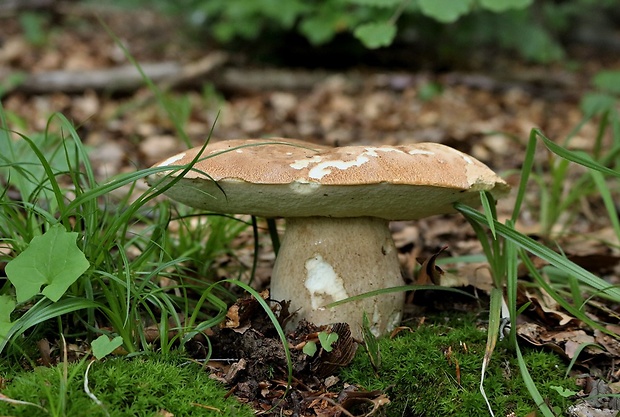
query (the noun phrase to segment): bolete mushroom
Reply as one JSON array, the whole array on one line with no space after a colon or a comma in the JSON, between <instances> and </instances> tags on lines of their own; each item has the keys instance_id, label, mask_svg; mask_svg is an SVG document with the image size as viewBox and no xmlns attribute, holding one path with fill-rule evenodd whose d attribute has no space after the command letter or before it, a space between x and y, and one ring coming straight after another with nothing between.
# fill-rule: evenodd
<instances>
[{"instance_id":1,"label":"bolete mushroom","mask_svg":"<svg viewBox=\"0 0 620 417\"><path fill-rule=\"evenodd\" d=\"M353 336L360 338L363 313L370 319L373 333L382 334L396 327L401 320L404 298L403 292L382 294L328 308L330 303L371 291L403 284L397 253L388 225L390 220L412 220L455 211L452 205L457 201L476 204L481 190L488 190L497 197L508 191L508 185L488 167L470 156L444 145L431 143L397 146L349 146L332 148L289 139L245 139L210 143L191 171L165 192L171 198L191 206L219 213L248 214L270 218L286 218L286 231L274 266L271 282L271 297L275 300L290 300L290 312L296 312L294 323L304 318L318 325L339 322L349 322ZM157 167L176 167L150 176L148 180L151 185L165 185L181 172L179 166L191 163L201 148L194 148L160 162Z\"/></svg>"}]
</instances>

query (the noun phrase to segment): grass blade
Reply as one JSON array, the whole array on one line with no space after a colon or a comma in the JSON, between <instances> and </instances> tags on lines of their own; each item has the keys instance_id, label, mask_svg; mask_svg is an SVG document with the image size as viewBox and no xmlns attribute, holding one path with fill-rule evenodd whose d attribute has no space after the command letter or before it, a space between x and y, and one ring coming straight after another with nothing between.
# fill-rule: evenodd
<instances>
[{"instance_id":1,"label":"grass blade","mask_svg":"<svg viewBox=\"0 0 620 417\"><path fill-rule=\"evenodd\" d=\"M606 296L617 302L620 302L620 288L611 285L583 268L529 237L494 220L496 230L499 235L513 242L518 246L559 268L574 275L580 281L598 290L600 296ZM476 210L466 205L459 203L455 204L456 209L469 219L480 224L486 224L486 217Z\"/></svg>"},{"instance_id":2,"label":"grass blade","mask_svg":"<svg viewBox=\"0 0 620 417\"><path fill-rule=\"evenodd\" d=\"M538 390L535 383L531 377L527 368L526 364L519 347L517 343L515 346L516 348L517 358L522 377L530 395L534 401L536 405L541 412L544 417L555 417L555 415L548 405L544 400L542 396Z\"/></svg>"},{"instance_id":3,"label":"grass blade","mask_svg":"<svg viewBox=\"0 0 620 417\"><path fill-rule=\"evenodd\" d=\"M608 187L605 182L604 176L599 172L595 171L591 171L590 173L602 199L609 218L611 222L615 235L618 240L615 244L620 244L620 219L618 216L617 211L614 200L610 191Z\"/></svg>"},{"instance_id":4,"label":"grass blade","mask_svg":"<svg viewBox=\"0 0 620 417\"><path fill-rule=\"evenodd\" d=\"M76 311L88 308L102 307L100 304L89 300L78 298L66 298L54 303L47 298L43 298L28 310L25 314L15 321L14 326L10 329L8 333L0 342L0 353L4 350L9 340L19 336L30 328L47 320Z\"/></svg>"},{"instance_id":5,"label":"grass blade","mask_svg":"<svg viewBox=\"0 0 620 417\"><path fill-rule=\"evenodd\" d=\"M501 322L501 311L503 296L501 289L493 288L491 292L489 311L489 321L486 346L482 364L480 385L479 389L486 403L491 416L494 417L494 413L485 391L484 386L484 381L487 368L489 364L498 339Z\"/></svg>"},{"instance_id":6,"label":"grass blade","mask_svg":"<svg viewBox=\"0 0 620 417\"><path fill-rule=\"evenodd\" d=\"M353 301L358 301L369 297L396 292L423 290L436 290L454 292L469 297L474 297L474 296L464 291L449 287L444 287L433 285L406 285L402 286L399 286L379 289L360 294L330 303L324 306L326 308L330 308Z\"/></svg>"},{"instance_id":7,"label":"grass blade","mask_svg":"<svg viewBox=\"0 0 620 417\"><path fill-rule=\"evenodd\" d=\"M574 162L583 166L615 177L620 178L620 172L613 170L594 161L590 156L583 152L570 151L561 146L556 144L545 136L540 129L535 128L531 131L536 137L541 139L546 147L552 152L561 157L572 162Z\"/></svg>"},{"instance_id":8,"label":"grass blade","mask_svg":"<svg viewBox=\"0 0 620 417\"><path fill-rule=\"evenodd\" d=\"M493 238L495 240L497 239L493 219L497 219L495 207L495 202L492 197L488 191L481 191L480 194L483 210L487 219L487 222Z\"/></svg>"}]
</instances>

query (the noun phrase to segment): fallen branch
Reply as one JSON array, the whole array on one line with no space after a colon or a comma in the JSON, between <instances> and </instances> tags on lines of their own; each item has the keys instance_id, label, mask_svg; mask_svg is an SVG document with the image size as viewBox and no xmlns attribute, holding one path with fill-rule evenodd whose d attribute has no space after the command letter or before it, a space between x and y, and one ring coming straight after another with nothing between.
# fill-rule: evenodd
<instances>
[{"instance_id":1,"label":"fallen branch","mask_svg":"<svg viewBox=\"0 0 620 417\"><path fill-rule=\"evenodd\" d=\"M146 76L166 91L177 87L199 86L207 81L220 91L238 94L251 94L269 91L306 91L311 90L331 76L339 75L345 78L349 88L361 87L364 82L363 76L354 71L340 73L317 70L296 70L276 68L242 68L223 65L230 60L227 53L214 52L199 61L183 64L167 62L140 65ZM27 74L22 82L16 82L15 85L4 86L6 95L12 92L23 92L29 94L46 94L55 92L72 93L80 93L88 90L129 93L143 87L145 83L138 70L132 64L115 68L84 71L55 71ZM454 72L435 78L439 83L450 86L461 85L470 88L493 92L501 92L513 89L519 89L530 94L565 99L572 98L577 83L573 77L566 75L547 79L536 74L525 77L516 74L504 74L502 78L481 74L471 74ZM394 72L377 74L371 80L371 84L377 88L401 90L407 88L416 88L429 82L429 76L423 74ZM8 79L9 73L0 71L0 78Z\"/></svg>"},{"instance_id":2,"label":"fallen branch","mask_svg":"<svg viewBox=\"0 0 620 417\"><path fill-rule=\"evenodd\" d=\"M10 89L7 93L18 91L30 94L44 94L53 92L78 93L89 90L112 92L131 92L144 86L144 81L138 69L132 65L126 65L120 67L87 71L63 70L29 74L22 82ZM183 65L175 62L167 62L148 64L141 64L141 68L145 75L156 83L161 84L163 88L171 88L201 79L227 61L227 55L219 52L210 54L199 61Z\"/></svg>"},{"instance_id":3,"label":"fallen branch","mask_svg":"<svg viewBox=\"0 0 620 417\"><path fill-rule=\"evenodd\" d=\"M325 71L280 69L274 68L254 68L248 69L231 67L217 73L212 81L217 88L224 91L245 92L253 93L262 91L283 90L291 91L298 90L310 90L330 76L336 74ZM355 82L355 77L360 84L361 78L347 75L348 82Z\"/></svg>"}]
</instances>

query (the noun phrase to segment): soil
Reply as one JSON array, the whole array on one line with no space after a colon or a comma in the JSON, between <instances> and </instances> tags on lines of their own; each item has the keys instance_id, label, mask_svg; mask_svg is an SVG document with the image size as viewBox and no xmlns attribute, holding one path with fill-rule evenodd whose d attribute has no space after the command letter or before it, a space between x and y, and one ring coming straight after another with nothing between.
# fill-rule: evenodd
<instances>
[{"instance_id":1,"label":"soil","mask_svg":"<svg viewBox=\"0 0 620 417\"><path fill-rule=\"evenodd\" d=\"M251 403L255 410L278 410L295 415L307 415L308 410L320 407L323 413L332 408L333 415L337 415L347 408L340 401L316 401L323 396L336 398L336 393L327 390L340 382L335 375L339 368L350 363L358 346L358 341L353 340L348 324L342 323L319 327L302 320L294 330L286 334L286 344L289 348L293 379L289 381L287 357L283 343L273 323L254 297L244 297L230 307L225 321L209 335L211 349L207 365L212 377L231 387L231 391L242 401ZM209 350L202 344L207 341L197 337L189 344L188 349L196 359L205 359L204 354ZM286 318L290 316L285 305L276 304L276 313L281 326L285 325ZM338 334L338 339L326 348L319 340L319 333ZM311 342L318 348L315 353L304 353L304 347ZM287 387L289 382L295 395L288 395ZM262 295L266 300L269 294L266 290ZM346 392L354 392L349 387Z\"/></svg>"}]
</instances>

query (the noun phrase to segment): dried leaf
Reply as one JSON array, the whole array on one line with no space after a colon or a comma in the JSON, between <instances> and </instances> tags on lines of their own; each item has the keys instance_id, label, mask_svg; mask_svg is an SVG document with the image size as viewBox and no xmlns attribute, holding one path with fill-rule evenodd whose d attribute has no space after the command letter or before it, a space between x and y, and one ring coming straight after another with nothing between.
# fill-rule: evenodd
<instances>
[{"instance_id":1,"label":"dried leaf","mask_svg":"<svg viewBox=\"0 0 620 417\"><path fill-rule=\"evenodd\" d=\"M384 406L390 403L390 401L386 394L380 391L358 391L357 387L349 386L339 394L338 399L339 403L344 409L349 410L356 409L362 405L366 404L372 407L368 412L362 415L363 417L367 417L374 414Z\"/></svg>"},{"instance_id":2,"label":"dried leaf","mask_svg":"<svg viewBox=\"0 0 620 417\"><path fill-rule=\"evenodd\" d=\"M597 343L605 348L609 353L617 358L620 357L620 341L616 338L604 333L597 329L594 332L594 337ZM608 324L606 328L615 334L620 335L620 326Z\"/></svg>"},{"instance_id":3,"label":"dried leaf","mask_svg":"<svg viewBox=\"0 0 620 417\"><path fill-rule=\"evenodd\" d=\"M545 323L553 327L574 325L578 325L580 321L574 317L560 310L560 306L542 289L539 289L540 293L540 296L531 294L527 292L525 294L526 299L531 303L531 307L527 310L535 314Z\"/></svg>"},{"instance_id":4,"label":"dried leaf","mask_svg":"<svg viewBox=\"0 0 620 417\"><path fill-rule=\"evenodd\" d=\"M441 279L444 271L435 264L437 258L448 246L444 246L437 252L428 258L422 261L418 260L422 266L416 278L416 284L421 285L430 285L431 283L437 285L441 285Z\"/></svg>"},{"instance_id":5,"label":"dried leaf","mask_svg":"<svg viewBox=\"0 0 620 417\"><path fill-rule=\"evenodd\" d=\"M220 326L223 328L228 328L238 332L243 333L251 327L251 320L257 310L263 309L253 296L249 296L237 300L228 310L226 315L226 319ZM265 300L269 298L269 294L266 290L260 293L261 297Z\"/></svg>"},{"instance_id":6,"label":"dried leaf","mask_svg":"<svg viewBox=\"0 0 620 417\"><path fill-rule=\"evenodd\" d=\"M332 375L342 368L350 363L354 356L358 346L351 334L350 328L347 323L335 323L319 333L319 338L321 333L332 334L338 334L337 340L333 342L331 351L327 351L324 347L321 341L322 348L318 356L313 361L311 365L312 372L321 378Z\"/></svg>"}]
</instances>

